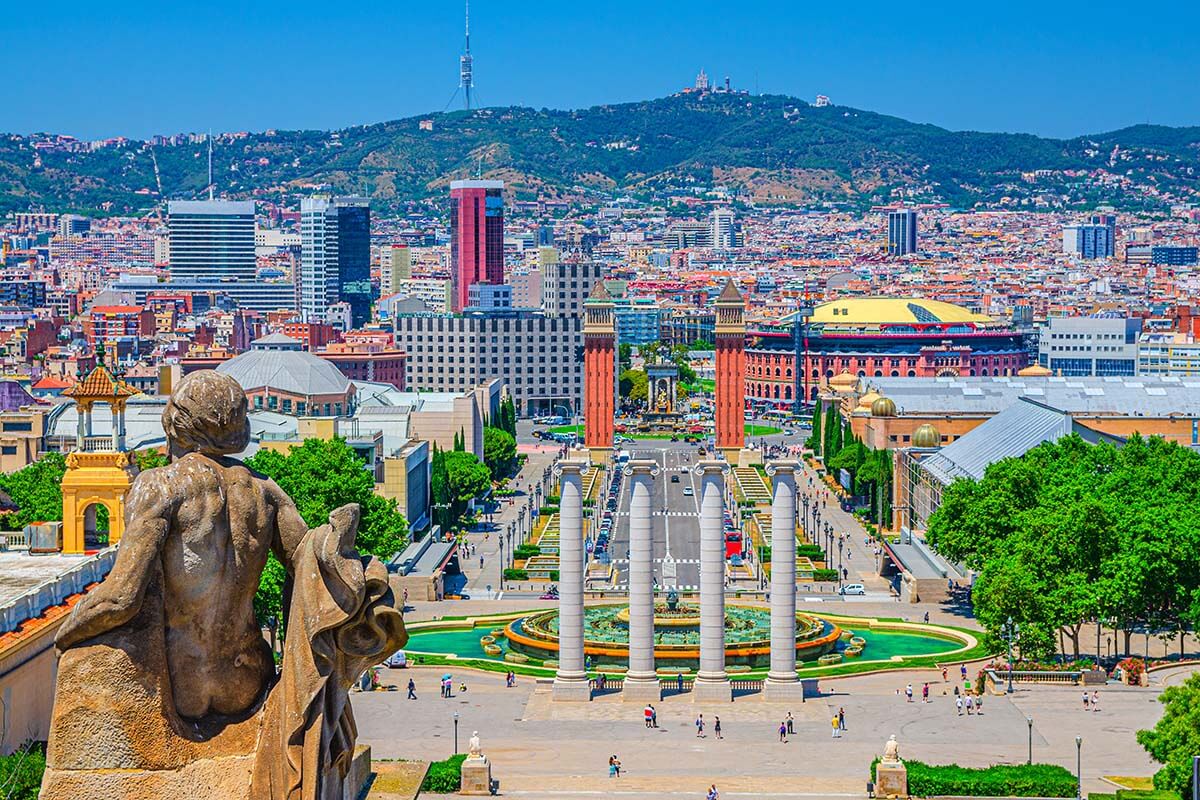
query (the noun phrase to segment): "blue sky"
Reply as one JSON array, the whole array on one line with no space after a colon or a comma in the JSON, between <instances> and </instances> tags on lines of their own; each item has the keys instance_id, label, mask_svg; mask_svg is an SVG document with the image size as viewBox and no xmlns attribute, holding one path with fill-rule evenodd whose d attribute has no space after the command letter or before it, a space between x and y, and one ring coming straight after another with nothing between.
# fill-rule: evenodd
<instances>
[{"instance_id":1,"label":"blue sky","mask_svg":"<svg viewBox=\"0 0 1200 800\"><path fill-rule=\"evenodd\" d=\"M729 74L735 87L812 98L820 92L843 104L958 129L1024 131L1061 137L1143 123L1200 125L1200 50L1193 39L1200 22L1200 3L1012 2L798 2L667 0L566 2L474 0L471 11L477 97L484 104L568 108L662 96L690 83L701 66L717 81ZM11 2L0 14L5 39L0 52L0 132L55 131L89 138L199 130L261 130L267 128L333 128L443 110L457 87L457 59L462 47L462 3L451 0L379 3L252 0L85 2L63 0L50 6Z\"/></svg>"}]
</instances>

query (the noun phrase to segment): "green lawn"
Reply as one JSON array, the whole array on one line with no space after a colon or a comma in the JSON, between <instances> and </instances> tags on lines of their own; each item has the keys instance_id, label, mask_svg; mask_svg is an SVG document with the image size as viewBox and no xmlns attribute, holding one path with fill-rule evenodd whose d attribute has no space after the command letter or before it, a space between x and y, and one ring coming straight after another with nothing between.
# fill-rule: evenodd
<instances>
[{"instance_id":1,"label":"green lawn","mask_svg":"<svg viewBox=\"0 0 1200 800\"><path fill-rule=\"evenodd\" d=\"M547 432L554 434L566 434L575 433L582 437L584 434L584 425L580 424L578 425L568 425L552 427L547 429Z\"/></svg>"},{"instance_id":2,"label":"green lawn","mask_svg":"<svg viewBox=\"0 0 1200 800\"><path fill-rule=\"evenodd\" d=\"M747 436L754 437L770 436L781 433L782 429L774 426L753 424L745 424L745 432Z\"/></svg>"}]
</instances>

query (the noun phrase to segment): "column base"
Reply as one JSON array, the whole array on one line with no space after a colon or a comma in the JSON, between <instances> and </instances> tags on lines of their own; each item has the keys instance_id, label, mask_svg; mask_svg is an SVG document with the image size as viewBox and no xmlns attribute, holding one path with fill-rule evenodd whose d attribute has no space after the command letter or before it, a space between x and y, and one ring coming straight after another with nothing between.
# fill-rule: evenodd
<instances>
[{"instance_id":1,"label":"column base","mask_svg":"<svg viewBox=\"0 0 1200 800\"><path fill-rule=\"evenodd\" d=\"M552 686L551 701L582 702L589 702L592 698L590 682L587 677L575 677L571 676L563 677L556 676Z\"/></svg>"},{"instance_id":2,"label":"column base","mask_svg":"<svg viewBox=\"0 0 1200 800\"><path fill-rule=\"evenodd\" d=\"M626 676L623 681L621 693L623 702L635 702L641 704L661 701L662 691L658 677L632 677Z\"/></svg>"},{"instance_id":3,"label":"column base","mask_svg":"<svg viewBox=\"0 0 1200 800\"><path fill-rule=\"evenodd\" d=\"M705 678L697 677L693 684L692 699L693 703L729 703L733 701L731 681L727 678Z\"/></svg>"},{"instance_id":4,"label":"column base","mask_svg":"<svg viewBox=\"0 0 1200 800\"><path fill-rule=\"evenodd\" d=\"M804 683L794 678L790 680L782 679L774 679L767 677L763 685L763 693L764 699L770 702L804 702Z\"/></svg>"}]
</instances>

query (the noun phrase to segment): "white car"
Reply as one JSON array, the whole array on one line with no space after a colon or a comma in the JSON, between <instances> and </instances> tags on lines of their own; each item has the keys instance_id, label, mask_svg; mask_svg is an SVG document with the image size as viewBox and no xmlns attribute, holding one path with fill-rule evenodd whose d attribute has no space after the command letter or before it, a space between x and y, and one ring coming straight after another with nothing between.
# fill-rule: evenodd
<instances>
[{"instance_id":1,"label":"white car","mask_svg":"<svg viewBox=\"0 0 1200 800\"><path fill-rule=\"evenodd\" d=\"M686 486L683 490L683 496L694 496L694 491L691 486Z\"/></svg>"},{"instance_id":2,"label":"white car","mask_svg":"<svg viewBox=\"0 0 1200 800\"><path fill-rule=\"evenodd\" d=\"M846 584L839 590L842 595L858 595L865 596L866 592L864 585L860 583L854 583L852 584Z\"/></svg>"},{"instance_id":3,"label":"white car","mask_svg":"<svg viewBox=\"0 0 1200 800\"><path fill-rule=\"evenodd\" d=\"M405 652L403 650L399 650L387 659L384 663L387 667L394 668L407 668L407 660Z\"/></svg>"}]
</instances>

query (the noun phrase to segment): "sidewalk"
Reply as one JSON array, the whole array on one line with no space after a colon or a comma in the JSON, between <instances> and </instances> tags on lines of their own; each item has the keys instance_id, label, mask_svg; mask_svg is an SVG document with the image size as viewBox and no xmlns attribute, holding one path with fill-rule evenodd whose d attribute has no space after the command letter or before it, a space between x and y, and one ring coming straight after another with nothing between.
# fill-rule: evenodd
<instances>
[{"instance_id":1,"label":"sidewalk","mask_svg":"<svg viewBox=\"0 0 1200 800\"><path fill-rule=\"evenodd\" d=\"M837 534L842 533L849 534L842 551L842 566L849 572L845 582L851 583L856 582L862 583L870 591L890 591L890 583L878 574L877 561L872 551L873 543L869 546L864 544L867 533L860 521L851 514L842 510L837 498L807 462L802 462L803 473L798 480L798 514L804 515L802 498L807 495L810 500L810 516L807 522L811 522L811 501L824 502L820 509L821 532L814 531L813 541L825 548L824 524L827 520L831 524L834 534L832 551L827 554L830 568L838 566ZM826 491L829 499L824 500ZM810 488L809 479L813 482Z\"/></svg>"},{"instance_id":2,"label":"sidewalk","mask_svg":"<svg viewBox=\"0 0 1200 800\"><path fill-rule=\"evenodd\" d=\"M474 598L491 598L497 596L501 590L500 538L505 532L510 522L514 524L513 546L520 544L520 518L522 509L531 506L529 486L541 483L544 471L553 465L557 456L557 448L520 447L519 452L528 456L522 469L509 483L518 492L510 498L499 498L499 506L489 521L483 521L467 534L466 541L476 547L475 555L459 560L467 580L463 591ZM555 492L554 478L551 472L542 486L542 499ZM507 539L505 545L505 560L511 563ZM484 558L482 570L479 561L480 555Z\"/></svg>"}]
</instances>

